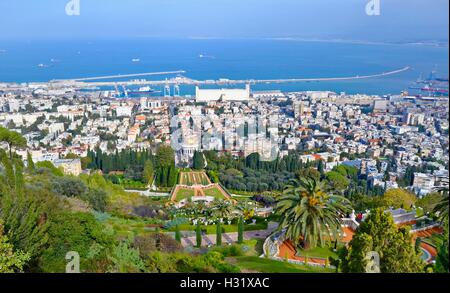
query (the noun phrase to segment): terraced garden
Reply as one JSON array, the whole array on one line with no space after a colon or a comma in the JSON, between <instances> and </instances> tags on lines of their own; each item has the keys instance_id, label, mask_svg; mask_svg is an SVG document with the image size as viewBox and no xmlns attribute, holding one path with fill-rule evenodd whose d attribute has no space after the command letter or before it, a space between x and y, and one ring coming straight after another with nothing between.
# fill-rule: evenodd
<instances>
[{"instance_id":1,"label":"terraced garden","mask_svg":"<svg viewBox=\"0 0 450 293\"><path fill-rule=\"evenodd\" d=\"M206 189L203 190L205 196L210 196L219 199L226 199L226 198L221 190L216 186Z\"/></svg>"},{"instance_id":2,"label":"terraced garden","mask_svg":"<svg viewBox=\"0 0 450 293\"><path fill-rule=\"evenodd\" d=\"M202 172L182 172L180 175L179 185L184 185L190 186L197 185L201 185L206 186L211 184L211 182L206 173Z\"/></svg>"},{"instance_id":3,"label":"terraced garden","mask_svg":"<svg viewBox=\"0 0 450 293\"><path fill-rule=\"evenodd\" d=\"M229 194L218 184L213 184L205 172L181 172L179 178L179 184L174 187L171 198L172 202L177 202L181 201L185 199L189 199L194 196L199 196L212 197L218 199L230 200L231 198Z\"/></svg>"},{"instance_id":4,"label":"terraced garden","mask_svg":"<svg viewBox=\"0 0 450 293\"><path fill-rule=\"evenodd\" d=\"M181 200L190 198L194 196L195 192L193 189L181 188L181 187L177 190L176 195L176 199L177 201L181 201Z\"/></svg>"}]
</instances>

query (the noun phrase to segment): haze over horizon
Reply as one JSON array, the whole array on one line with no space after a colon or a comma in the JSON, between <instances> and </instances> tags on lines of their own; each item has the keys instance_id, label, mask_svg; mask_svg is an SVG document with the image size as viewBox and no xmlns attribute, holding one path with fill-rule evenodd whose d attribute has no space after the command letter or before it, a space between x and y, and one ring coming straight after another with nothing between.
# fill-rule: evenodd
<instances>
[{"instance_id":1,"label":"haze over horizon","mask_svg":"<svg viewBox=\"0 0 450 293\"><path fill-rule=\"evenodd\" d=\"M448 10L449 2L445 0L411 0L406 3L402 0L381 0L381 16L368 16L365 11L365 7L369 0L349 0L345 1L323 0L244 0L147 0L128 2L117 0L80 0L81 12L79 16L68 16L65 12L65 7L69 0L47 0L30 2L25 0L1 0L0 5L0 40L44 40L150 38L284 38L356 40L372 42L401 42L434 40L448 42Z\"/></svg>"}]
</instances>

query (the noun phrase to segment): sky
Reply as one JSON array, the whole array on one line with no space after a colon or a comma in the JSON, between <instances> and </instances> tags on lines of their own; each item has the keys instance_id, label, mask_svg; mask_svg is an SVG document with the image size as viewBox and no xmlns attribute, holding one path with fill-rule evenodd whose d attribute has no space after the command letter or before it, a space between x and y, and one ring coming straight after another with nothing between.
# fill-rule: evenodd
<instances>
[{"instance_id":1,"label":"sky","mask_svg":"<svg viewBox=\"0 0 450 293\"><path fill-rule=\"evenodd\" d=\"M166 38L292 38L315 39L338 39L368 41L389 41L448 40L449 0L215 0L80 0L80 16L70 16L66 15L65 6L70 0L0 0L0 40L22 40L47 39L52 40L83 39ZM366 15L366 4L371 1L380 1L380 16L370 16Z\"/></svg>"}]
</instances>

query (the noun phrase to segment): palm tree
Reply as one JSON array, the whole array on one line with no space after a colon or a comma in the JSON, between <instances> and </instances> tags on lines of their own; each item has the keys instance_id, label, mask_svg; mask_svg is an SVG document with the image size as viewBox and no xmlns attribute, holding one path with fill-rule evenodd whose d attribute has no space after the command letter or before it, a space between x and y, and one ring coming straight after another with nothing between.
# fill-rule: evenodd
<instances>
[{"instance_id":1,"label":"palm tree","mask_svg":"<svg viewBox=\"0 0 450 293\"><path fill-rule=\"evenodd\" d=\"M233 211L233 207L231 203L229 201L221 200L216 200L214 203L213 210L213 215L219 218L226 219L231 217Z\"/></svg>"},{"instance_id":2,"label":"palm tree","mask_svg":"<svg viewBox=\"0 0 450 293\"><path fill-rule=\"evenodd\" d=\"M441 201L435 206L434 211L435 212L439 212L439 217L443 222L448 224L449 218L449 195L448 188L441 188L437 191L443 193L443 197Z\"/></svg>"},{"instance_id":3,"label":"palm tree","mask_svg":"<svg viewBox=\"0 0 450 293\"><path fill-rule=\"evenodd\" d=\"M303 248L315 248L318 244L323 245L326 240L334 240L339 239L339 235L341 231L341 225L340 218L346 214L351 210L349 201L345 198L340 196L330 195L324 192L321 182L313 178L302 178L299 180L294 180L295 184L287 187L277 202L276 211L281 217L279 229L286 229L286 237L291 240L298 246L303 241Z\"/></svg>"},{"instance_id":4,"label":"palm tree","mask_svg":"<svg viewBox=\"0 0 450 293\"><path fill-rule=\"evenodd\" d=\"M237 207L236 205L238 211L240 211L240 212L246 221L247 220L253 218L255 210L254 211L254 207L251 206L248 201L240 201L239 203L238 201Z\"/></svg>"}]
</instances>

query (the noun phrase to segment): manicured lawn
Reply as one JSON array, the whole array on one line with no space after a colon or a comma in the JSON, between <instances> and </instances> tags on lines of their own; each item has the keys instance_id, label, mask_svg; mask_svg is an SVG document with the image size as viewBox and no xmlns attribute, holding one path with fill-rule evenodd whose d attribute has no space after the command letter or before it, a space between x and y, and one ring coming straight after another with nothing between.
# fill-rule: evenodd
<instances>
[{"instance_id":1,"label":"manicured lawn","mask_svg":"<svg viewBox=\"0 0 450 293\"><path fill-rule=\"evenodd\" d=\"M189 198L193 196L194 196L194 190L190 189L179 189L177 192L176 196L176 200L179 201L183 200L184 199Z\"/></svg>"},{"instance_id":2,"label":"manicured lawn","mask_svg":"<svg viewBox=\"0 0 450 293\"><path fill-rule=\"evenodd\" d=\"M205 196L210 196L219 199L225 199L224 195L222 193L217 187L212 187L214 188L206 189L204 191Z\"/></svg>"},{"instance_id":3,"label":"manicured lawn","mask_svg":"<svg viewBox=\"0 0 450 293\"><path fill-rule=\"evenodd\" d=\"M321 258L326 258L326 259L331 256L331 257L335 258L338 256L337 255L333 250L332 248L328 247L324 246L326 247L314 247L316 248L306 250L300 249L297 250L297 255L300 256L314 257Z\"/></svg>"},{"instance_id":4,"label":"manicured lawn","mask_svg":"<svg viewBox=\"0 0 450 293\"><path fill-rule=\"evenodd\" d=\"M329 273L334 272L334 270L326 268L310 266L298 265L285 262L262 258L255 256L244 256L242 257L237 257L229 258L226 260L237 266L242 270L247 271L266 273Z\"/></svg>"}]
</instances>

